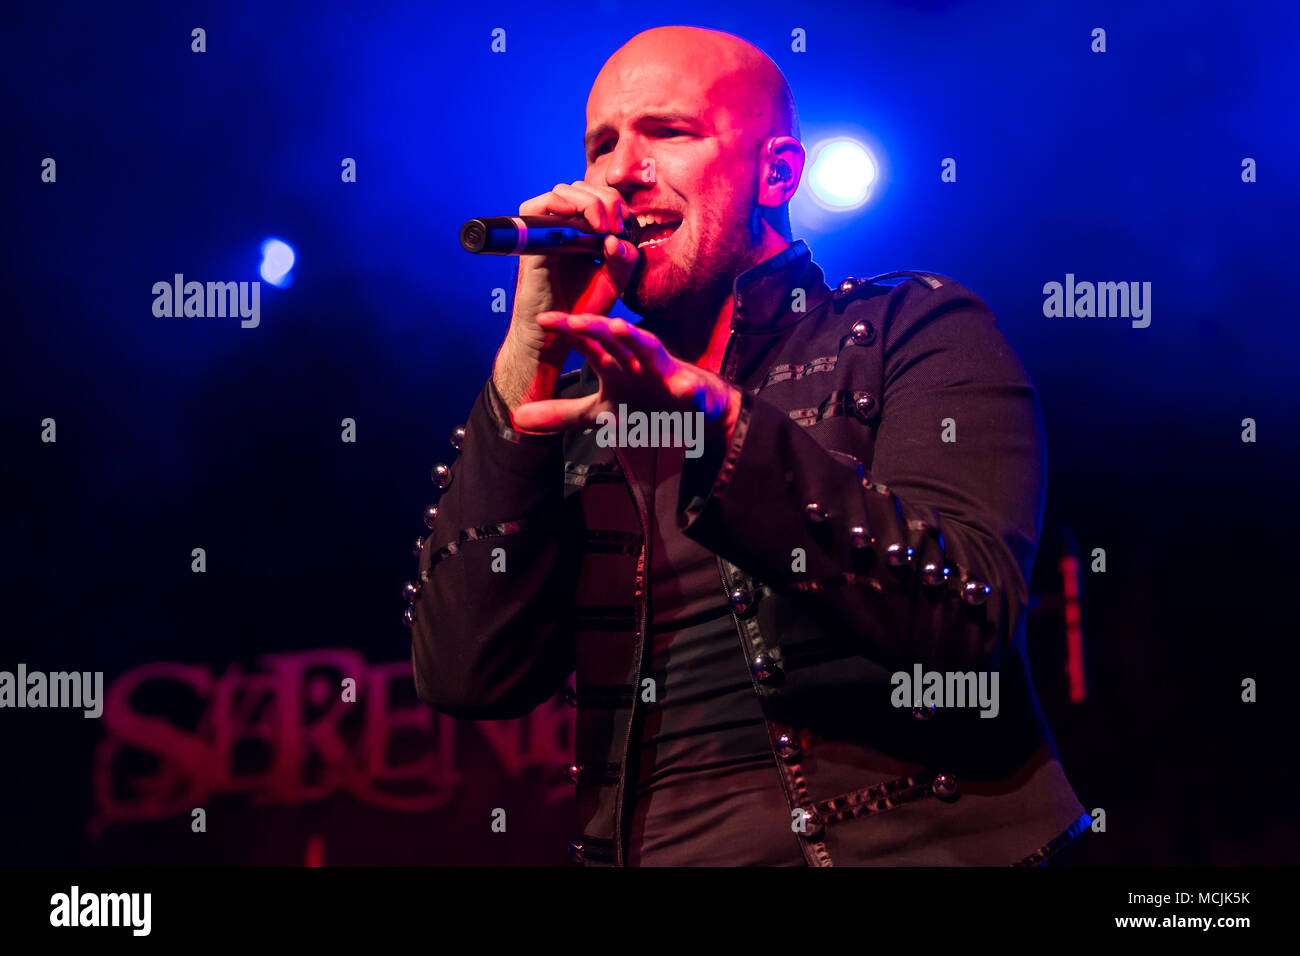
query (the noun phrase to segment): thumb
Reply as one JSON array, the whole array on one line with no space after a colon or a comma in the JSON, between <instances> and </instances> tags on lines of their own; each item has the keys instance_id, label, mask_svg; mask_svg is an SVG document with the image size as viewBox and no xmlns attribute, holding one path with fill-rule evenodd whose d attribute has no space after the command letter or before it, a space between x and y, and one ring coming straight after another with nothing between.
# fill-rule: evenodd
<instances>
[{"instance_id":1,"label":"thumb","mask_svg":"<svg viewBox=\"0 0 1300 956\"><path fill-rule=\"evenodd\" d=\"M611 236L606 236L605 251L606 255L604 268L609 274L618 295L621 295L638 260L639 253L634 243Z\"/></svg>"},{"instance_id":2,"label":"thumb","mask_svg":"<svg viewBox=\"0 0 1300 956\"><path fill-rule=\"evenodd\" d=\"M604 256L602 265L595 279L585 293L580 296L570 311L576 314L581 313L607 314L621 296L637 262L639 253L636 247L628 241L619 239L612 235L606 235L604 242Z\"/></svg>"},{"instance_id":3,"label":"thumb","mask_svg":"<svg viewBox=\"0 0 1300 956\"><path fill-rule=\"evenodd\" d=\"M596 407L600 401L598 392L574 399L549 399L521 404L512 411L511 418L515 427L526 432L555 432L571 428L586 427L596 423Z\"/></svg>"}]
</instances>

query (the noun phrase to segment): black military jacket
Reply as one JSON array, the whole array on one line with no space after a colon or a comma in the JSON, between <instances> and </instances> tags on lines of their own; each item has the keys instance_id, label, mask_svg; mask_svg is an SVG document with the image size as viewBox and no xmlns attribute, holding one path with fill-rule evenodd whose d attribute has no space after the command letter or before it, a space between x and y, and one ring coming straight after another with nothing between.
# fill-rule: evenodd
<instances>
[{"instance_id":1,"label":"black military jacket","mask_svg":"<svg viewBox=\"0 0 1300 956\"><path fill-rule=\"evenodd\" d=\"M721 373L743 391L742 411L729 444L718 421L706 434L702 457L685 459L678 510L683 532L718 555L719 583L731 600L739 647L736 668L748 666L769 729L775 774L788 799L792 824L810 865L1033 865L1073 839L1091 822L1064 775L1031 683L1025 649L1027 584L1041 526L1045 496L1044 430L1035 389L980 297L948 278L909 271L842 283L833 293L801 240L736 280L734 318ZM434 469L443 493L430 536L419 545L419 582L408 589L414 675L418 697L444 714L477 719L521 717L556 693L576 668L574 779L582 829L570 852L586 864L623 864L626 835L626 769L634 710L656 706L645 699L649 488L629 477L623 450L598 445L593 431L536 436L515 431L490 380L471 410L456 463ZM993 719L967 708L895 706L892 673L998 671L999 710ZM590 365L562 377L556 395L573 398L597 390ZM590 650L621 641L626 658Z\"/></svg>"}]
</instances>

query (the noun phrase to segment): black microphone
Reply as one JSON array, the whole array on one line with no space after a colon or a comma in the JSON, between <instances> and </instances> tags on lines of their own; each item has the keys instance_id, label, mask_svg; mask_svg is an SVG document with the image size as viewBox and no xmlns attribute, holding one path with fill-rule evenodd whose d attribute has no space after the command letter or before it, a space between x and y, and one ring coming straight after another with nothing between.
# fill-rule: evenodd
<instances>
[{"instance_id":1,"label":"black microphone","mask_svg":"<svg viewBox=\"0 0 1300 956\"><path fill-rule=\"evenodd\" d=\"M540 215L489 217L468 220L460 229L460 243L469 253L504 255L526 255L571 253L602 257L605 235L593 233L585 219L565 216ZM638 244L642 230L633 216L624 220L624 231L616 234L617 238Z\"/></svg>"}]
</instances>

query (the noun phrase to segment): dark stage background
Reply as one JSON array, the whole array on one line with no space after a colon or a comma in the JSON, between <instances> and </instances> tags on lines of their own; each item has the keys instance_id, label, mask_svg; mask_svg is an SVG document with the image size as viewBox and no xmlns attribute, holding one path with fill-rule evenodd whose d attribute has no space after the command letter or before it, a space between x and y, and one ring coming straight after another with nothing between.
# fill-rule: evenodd
<instances>
[{"instance_id":1,"label":"dark stage background","mask_svg":"<svg viewBox=\"0 0 1300 956\"><path fill-rule=\"evenodd\" d=\"M566 764L572 712L558 699L523 721L475 724L437 716L414 700L400 586L416 572L411 546L437 493L428 479L486 377L509 315L492 309L494 288L512 295L514 260L467 256L456 243L459 225L581 177L585 95L605 58L639 29L677 23L725 29L761 46L789 77L807 145L845 134L868 144L882 168L871 202L847 214L818 213L802 188L792 219L831 281L915 268L954 276L987 299L1040 390L1050 443L1047 522L1032 585L1031 655L1069 777L1086 807L1106 810L1106 832L1088 835L1072 862L1127 864L1289 863L1297 860L1295 490L1297 451L1295 224L1300 192L1294 4L1133 3L597 3L534 4L20 4L3 8L4 117L3 596L0 670L104 671L107 704L99 720L66 710L0 710L0 863L559 864L573 834ZM280 237L298 254L288 288L261 284L260 323L153 315L155 281L257 281L261 242ZM1152 282L1152 322L1043 316L1043 285L1077 279ZM1079 554L1087 697L1074 703L1066 683L1064 554ZM338 700L345 677L358 681L356 704ZM1258 680L1258 703L1241 701L1243 679ZM191 832L193 808L207 810L207 832ZM508 811L507 833L489 829L496 807ZM940 181L945 157L957 159L957 182ZM1106 572L1090 571L1092 549L1105 548ZM1243 159L1256 160L1259 181L1242 182ZM191 51L193 28L206 30L206 53ZM191 571L193 548L205 549L206 572ZM1106 29L1106 52L1091 52L1096 27ZM344 158L356 160L356 182L341 179Z\"/></svg>"}]
</instances>

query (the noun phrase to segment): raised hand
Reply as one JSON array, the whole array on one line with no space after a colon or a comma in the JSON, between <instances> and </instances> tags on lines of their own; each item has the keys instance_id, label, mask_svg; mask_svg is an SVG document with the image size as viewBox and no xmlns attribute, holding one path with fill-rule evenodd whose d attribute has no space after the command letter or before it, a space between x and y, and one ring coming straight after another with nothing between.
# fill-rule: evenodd
<instances>
[{"instance_id":1,"label":"raised hand","mask_svg":"<svg viewBox=\"0 0 1300 956\"><path fill-rule=\"evenodd\" d=\"M618 414L620 403L632 410L702 412L707 423L725 416L728 437L739 413L741 392L719 376L669 353L657 337L622 319L596 314L578 314L550 311L537 314L536 324L576 350L589 361L601 384L594 394L574 399L549 399L523 403L512 412L515 425L523 430L543 432L595 426L602 411Z\"/></svg>"}]
</instances>

